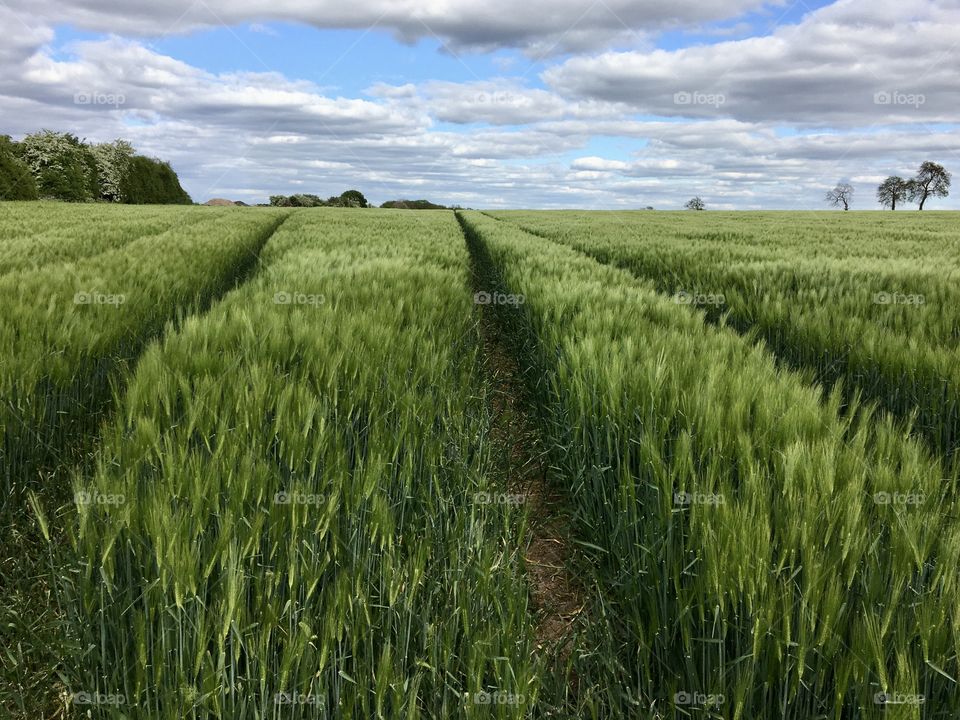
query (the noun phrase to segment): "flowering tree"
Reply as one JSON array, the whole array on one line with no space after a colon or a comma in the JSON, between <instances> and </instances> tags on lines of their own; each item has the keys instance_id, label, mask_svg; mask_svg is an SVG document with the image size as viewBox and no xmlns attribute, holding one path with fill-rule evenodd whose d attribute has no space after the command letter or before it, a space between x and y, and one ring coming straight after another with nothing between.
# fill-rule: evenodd
<instances>
[{"instance_id":1,"label":"flowering tree","mask_svg":"<svg viewBox=\"0 0 960 720\"><path fill-rule=\"evenodd\" d=\"M131 160L135 153L134 147L127 141L119 139L111 143L101 143L90 148L96 163L100 198L113 202L122 202L126 199L124 195L124 187L130 168Z\"/></svg>"},{"instance_id":2,"label":"flowering tree","mask_svg":"<svg viewBox=\"0 0 960 720\"><path fill-rule=\"evenodd\" d=\"M89 201L99 196L97 164L93 154L85 144L72 134L43 130L25 137L19 144L21 158L35 179L40 196L70 201Z\"/></svg>"}]
</instances>

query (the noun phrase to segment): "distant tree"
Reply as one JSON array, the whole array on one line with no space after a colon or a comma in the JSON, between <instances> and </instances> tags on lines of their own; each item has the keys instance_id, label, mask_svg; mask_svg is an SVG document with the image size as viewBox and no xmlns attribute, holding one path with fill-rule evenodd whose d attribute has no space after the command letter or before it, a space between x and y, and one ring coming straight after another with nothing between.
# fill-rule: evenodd
<instances>
[{"instance_id":1,"label":"distant tree","mask_svg":"<svg viewBox=\"0 0 960 720\"><path fill-rule=\"evenodd\" d=\"M320 207L328 204L315 194L296 194L288 197L289 205L293 207Z\"/></svg>"},{"instance_id":2,"label":"distant tree","mask_svg":"<svg viewBox=\"0 0 960 720\"><path fill-rule=\"evenodd\" d=\"M17 145L8 136L2 135L0 139L0 200L35 200L39 197L35 181L29 169L18 157L19 153Z\"/></svg>"},{"instance_id":3,"label":"distant tree","mask_svg":"<svg viewBox=\"0 0 960 720\"><path fill-rule=\"evenodd\" d=\"M331 196L327 201L314 194L305 193L288 196L278 195L270 196L270 204L274 206L291 207L360 207L365 208L370 206L363 194L355 190L349 190L338 196Z\"/></svg>"},{"instance_id":4,"label":"distant tree","mask_svg":"<svg viewBox=\"0 0 960 720\"><path fill-rule=\"evenodd\" d=\"M391 209L411 209L434 210L449 209L445 206L436 204L424 199L419 200L397 200L384 202L380 207Z\"/></svg>"},{"instance_id":5,"label":"distant tree","mask_svg":"<svg viewBox=\"0 0 960 720\"><path fill-rule=\"evenodd\" d=\"M96 161L88 146L71 134L44 130L27 136L18 144L21 159L26 164L35 180L40 196L76 202L93 200L99 196L98 170Z\"/></svg>"},{"instance_id":6,"label":"distant tree","mask_svg":"<svg viewBox=\"0 0 960 720\"><path fill-rule=\"evenodd\" d=\"M855 189L848 183L838 183L837 186L826 194L826 201L834 207L843 206L844 211L850 210L849 209Z\"/></svg>"},{"instance_id":7,"label":"distant tree","mask_svg":"<svg viewBox=\"0 0 960 720\"><path fill-rule=\"evenodd\" d=\"M701 211L705 210L705 203L698 195L688 201L685 205L685 209L692 210Z\"/></svg>"},{"instance_id":8,"label":"distant tree","mask_svg":"<svg viewBox=\"0 0 960 720\"><path fill-rule=\"evenodd\" d=\"M341 194L339 198L341 207L352 207L365 208L369 207L369 203L363 194L357 190L347 190Z\"/></svg>"},{"instance_id":9,"label":"distant tree","mask_svg":"<svg viewBox=\"0 0 960 720\"><path fill-rule=\"evenodd\" d=\"M917 175L909 182L909 199L919 203L919 211L923 210L926 200L931 197L944 197L948 195L951 182L951 175L942 165L929 161L922 163Z\"/></svg>"},{"instance_id":10,"label":"distant tree","mask_svg":"<svg viewBox=\"0 0 960 720\"><path fill-rule=\"evenodd\" d=\"M189 204L193 202L182 187L175 172L167 162L136 155L130 142L120 139L107 143L91 145L68 133L43 130L26 136L21 142L13 142L8 136L0 136L0 185L7 187L14 184L21 188L23 199L48 198L77 202L99 200L130 203ZM20 177L24 167L32 180L10 183L9 177ZM0 200L13 191L0 189Z\"/></svg>"},{"instance_id":11,"label":"distant tree","mask_svg":"<svg viewBox=\"0 0 960 720\"><path fill-rule=\"evenodd\" d=\"M123 202L127 199L123 195L130 170L131 161L135 154L135 150L130 142L119 139L111 143L104 143L93 145L90 149L96 164L98 177L99 199L115 202Z\"/></svg>"},{"instance_id":12,"label":"distant tree","mask_svg":"<svg viewBox=\"0 0 960 720\"><path fill-rule=\"evenodd\" d=\"M899 176L890 176L881 183L877 190L877 198L882 207L887 207L894 211L898 202L905 201L910 191L910 182Z\"/></svg>"}]
</instances>

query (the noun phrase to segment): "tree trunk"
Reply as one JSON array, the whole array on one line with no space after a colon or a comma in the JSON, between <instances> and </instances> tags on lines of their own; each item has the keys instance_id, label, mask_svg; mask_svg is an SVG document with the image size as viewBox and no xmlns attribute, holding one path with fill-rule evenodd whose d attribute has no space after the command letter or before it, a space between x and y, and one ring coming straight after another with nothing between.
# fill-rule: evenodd
<instances>
[{"instance_id":1,"label":"tree trunk","mask_svg":"<svg viewBox=\"0 0 960 720\"><path fill-rule=\"evenodd\" d=\"M919 206L919 210L922 211L923 209L926 198L926 195L923 195L920 200Z\"/></svg>"},{"instance_id":2,"label":"tree trunk","mask_svg":"<svg viewBox=\"0 0 960 720\"><path fill-rule=\"evenodd\" d=\"M893 197L892 200L891 210L894 211L895 211L896 207L896 197Z\"/></svg>"}]
</instances>

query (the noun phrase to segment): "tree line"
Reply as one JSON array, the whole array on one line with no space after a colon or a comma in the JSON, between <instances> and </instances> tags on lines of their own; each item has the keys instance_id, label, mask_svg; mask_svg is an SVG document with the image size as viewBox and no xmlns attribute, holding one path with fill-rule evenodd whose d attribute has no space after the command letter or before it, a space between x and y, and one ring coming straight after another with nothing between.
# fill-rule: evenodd
<instances>
[{"instance_id":1,"label":"tree line","mask_svg":"<svg viewBox=\"0 0 960 720\"><path fill-rule=\"evenodd\" d=\"M0 200L27 200L52 199L70 202L87 202L96 201L135 204L191 204L192 200L180 184L177 174L167 162L137 154L132 144L122 138L109 143L89 143L70 133L43 130L26 136L18 142L5 135L0 135Z\"/></svg>"},{"instance_id":2,"label":"tree line","mask_svg":"<svg viewBox=\"0 0 960 720\"><path fill-rule=\"evenodd\" d=\"M325 200L316 194L274 195L269 198L271 206L288 207L342 207L365 208L373 207L359 190L348 190L338 196L332 196ZM379 208L390 209L411 209L428 210L451 209L446 206L433 203L427 200L393 200L382 203Z\"/></svg>"},{"instance_id":3,"label":"tree line","mask_svg":"<svg viewBox=\"0 0 960 720\"><path fill-rule=\"evenodd\" d=\"M907 202L918 203L918 209L922 211L926 202L931 198L947 197L951 183L951 174L940 164L930 161L925 161L921 165L915 177L907 179L898 176L889 176L877 187L877 199L882 207L895 211L898 205ZM855 190L851 184L841 182L826 194L826 202L834 207L841 207L845 210L849 210Z\"/></svg>"},{"instance_id":4,"label":"tree line","mask_svg":"<svg viewBox=\"0 0 960 720\"><path fill-rule=\"evenodd\" d=\"M279 195L270 196L269 205L279 207L341 207L368 208L370 205L364 195L359 190L347 190L339 196L332 196L325 200L314 194L303 193L289 196Z\"/></svg>"}]
</instances>

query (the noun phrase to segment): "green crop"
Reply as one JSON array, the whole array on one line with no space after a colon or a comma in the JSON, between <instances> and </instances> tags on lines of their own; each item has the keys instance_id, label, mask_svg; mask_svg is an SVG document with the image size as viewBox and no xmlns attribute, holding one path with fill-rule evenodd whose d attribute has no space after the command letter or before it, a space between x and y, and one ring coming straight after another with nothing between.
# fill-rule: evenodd
<instances>
[{"instance_id":1,"label":"green crop","mask_svg":"<svg viewBox=\"0 0 960 720\"><path fill-rule=\"evenodd\" d=\"M4 536L0 570L0 712L26 718L292 720L319 718L641 718L930 719L960 717L960 525L955 470L960 322L956 236L952 214L549 212L463 213L344 209L171 208L5 202L0 208L0 480Z\"/></svg>"},{"instance_id":2,"label":"green crop","mask_svg":"<svg viewBox=\"0 0 960 720\"><path fill-rule=\"evenodd\" d=\"M477 328L468 283L467 253L452 214L321 211L298 213L268 242L257 277L147 350L121 400L116 420L105 433L93 475L76 477L79 516L73 539L79 570L71 590L72 624L81 635L71 688L124 700L100 710L104 717L369 718L526 717L539 689L531 657L530 619L519 557L521 508L476 501L492 489L487 409L477 355ZM514 702L487 703L490 696Z\"/></svg>"},{"instance_id":3,"label":"green crop","mask_svg":"<svg viewBox=\"0 0 960 720\"><path fill-rule=\"evenodd\" d=\"M680 213L503 213L499 216L565 243L593 257L631 271L663 293L702 309L712 321L722 321L763 341L771 351L794 368L813 370L817 381L861 395L906 422L938 452L952 459L960 445L960 261L957 254L957 235L950 213L932 213L920 220L867 213L847 215L808 213L710 214L706 217Z\"/></svg>"},{"instance_id":4,"label":"green crop","mask_svg":"<svg viewBox=\"0 0 960 720\"><path fill-rule=\"evenodd\" d=\"M589 626L579 650L580 715L595 717L660 716L741 718L882 717L886 711L877 694L924 699L936 712L956 713L960 611L957 604L960 527L952 485L931 453L866 408L843 407L839 393L824 395L801 376L777 367L770 354L726 328L716 328L623 271L604 266L572 250L476 213L462 214L476 252L501 290L526 298L504 321L530 363L559 482L573 497L584 559L593 589ZM903 717L920 717L920 705L897 706Z\"/></svg>"},{"instance_id":5,"label":"green crop","mask_svg":"<svg viewBox=\"0 0 960 720\"><path fill-rule=\"evenodd\" d=\"M3 508L30 481L38 469L57 461L71 442L96 433L104 400L109 396L110 384L122 376L124 365L135 359L141 348L170 321L225 291L256 259L259 248L284 216L278 213L246 215L238 211L225 216L221 211L196 222L173 226L161 234L143 236L122 247L71 262L49 264L40 269L0 275L0 302L6 310L0 320L0 398L0 467L2 472Z\"/></svg>"},{"instance_id":6,"label":"green crop","mask_svg":"<svg viewBox=\"0 0 960 720\"><path fill-rule=\"evenodd\" d=\"M116 205L101 204L71 208L71 212L63 212L61 204L32 202L4 204L5 214L0 222L0 273L21 272L43 267L50 264L74 261L119 248L139 238L157 235L173 227L212 218L216 213L207 208L156 206L146 208Z\"/></svg>"}]
</instances>

